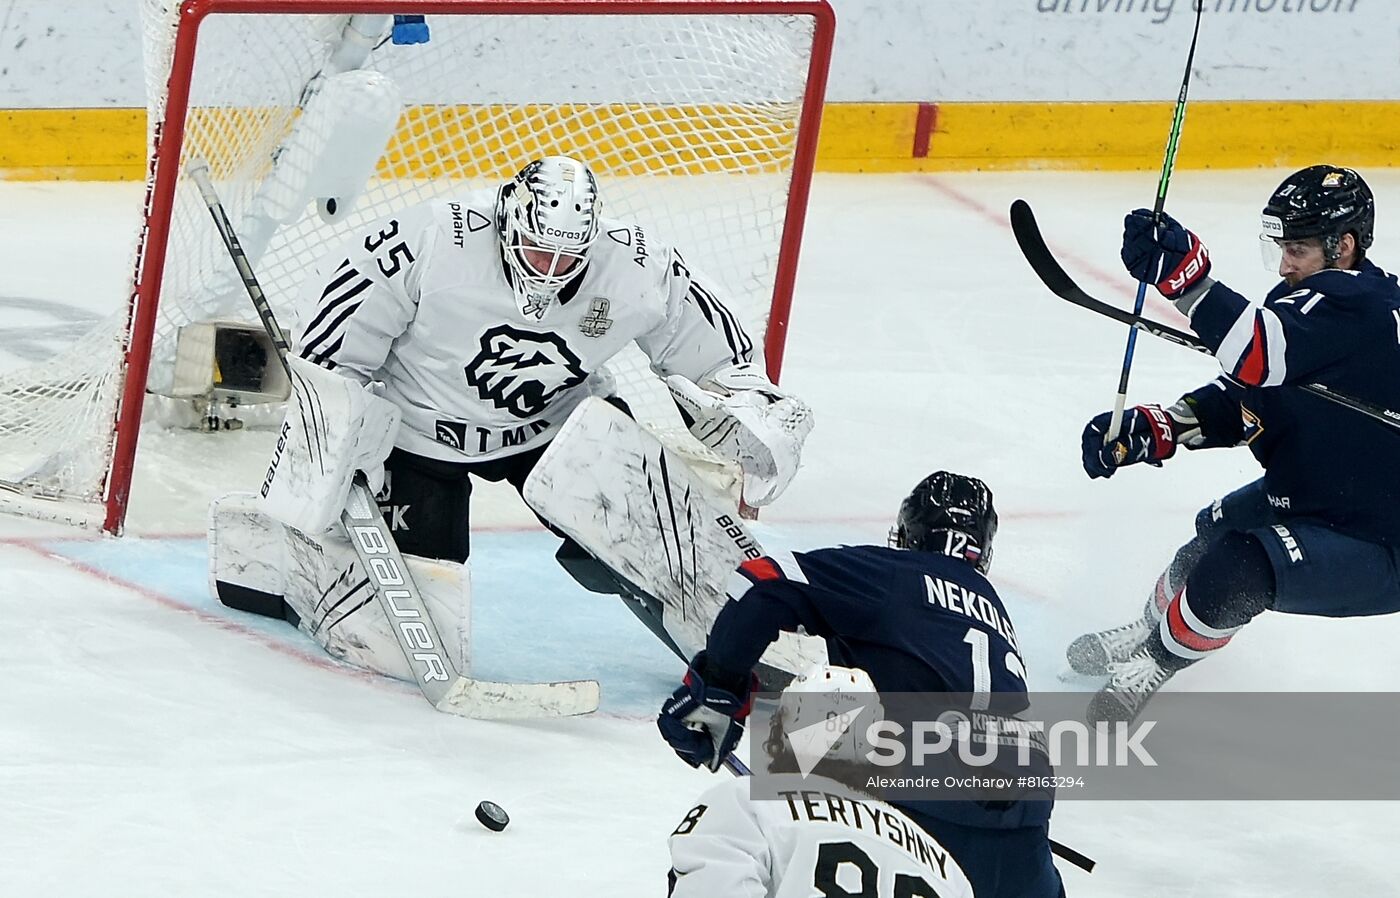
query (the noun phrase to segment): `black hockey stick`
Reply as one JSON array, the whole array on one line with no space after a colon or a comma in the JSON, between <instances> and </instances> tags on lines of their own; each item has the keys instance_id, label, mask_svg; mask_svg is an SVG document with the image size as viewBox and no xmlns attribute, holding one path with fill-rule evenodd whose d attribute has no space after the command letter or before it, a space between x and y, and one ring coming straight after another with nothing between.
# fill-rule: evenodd
<instances>
[{"instance_id":1,"label":"black hockey stick","mask_svg":"<svg viewBox=\"0 0 1400 898\"><path fill-rule=\"evenodd\" d=\"M1195 25L1167 143L1152 214L1154 226L1161 223L1170 177L1173 171L1185 115L1188 90L1203 8L1203 0L1197 0ZM1137 331L1129 330L1117 391L1109 425L1104 434L1105 446L1109 443L1120 428L1126 401L1129 377L1134 354ZM1140 281L1136 293L1133 315L1140 316L1143 310L1147 285L1147 281Z\"/></svg>"},{"instance_id":2,"label":"black hockey stick","mask_svg":"<svg viewBox=\"0 0 1400 898\"><path fill-rule=\"evenodd\" d=\"M1042 282L1056 295L1074 304L1165 340L1211 355L1212 351L1204 342L1194 335L1116 307L1089 295L1075 282L1054 257L1045 242L1029 204L1019 198L1011 205L1010 218L1013 232L1024 256ZM1298 384L1301 389L1400 430L1400 413L1344 394L1318 383Z\"/></svg>"},{"instance_id":3,"label":"black hockey stick","mask_svg":"<svg viewBox=\"0 0 1400 898\"><path fill-rule=\"evenodd\" d=\"M467 717L504 718L568 716L593 712L599 704L599 684L592 680L520 684L484 681L461 675L443 647L443 641L361 471L356 473L340 520L358 561L372 585L376 599L425 698L438 710ZM256 277L211 180L207 164L201 160L188 162L186 172L197 186L290 381L296 380L288 359L289 344Z\"/></svg>"}]
</instances>

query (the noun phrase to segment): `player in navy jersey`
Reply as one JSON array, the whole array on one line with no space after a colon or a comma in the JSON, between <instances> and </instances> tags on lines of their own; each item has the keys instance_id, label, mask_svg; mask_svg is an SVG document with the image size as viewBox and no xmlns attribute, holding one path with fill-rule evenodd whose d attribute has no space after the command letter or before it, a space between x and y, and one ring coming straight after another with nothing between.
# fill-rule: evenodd
<instances>
[{"instance_id":1,"label":"player in navy jersey","mask_svg":"<svg viewBox=\"0 0 1400 898\"><path fill-rule=\"evenodd\" d=\"M1314 382L1386 408L1400 409L1400 285L1365 256L1373 240L1374 198L1357 171L1320 164L1291 174L1273 193L1263 211L1263 245L1282 279L1258 305L1211 277L1209 254L1196 236L1166 215L1156 225L1146 209L1127 215L1122 256L1127 269L1175 302L1219 360L1224 376L1167 406L1137 406L1125 414L1120 432L1105 446L1108 412L1095 416L1083 433L1083 462L1089 477L1108 477L1121 466L1144 462L1160 466L1181 444L1191 449L1248 445L1265 475L1198 513L1195 537L1181 548L1159 579L1140 618L1124 626L1078 637L1068 648L1069 663L1079 673L1111 677L1090 706L1092 719L1131 720L1171 675L1224 646L1243 625L1264 610L1337 617L1383 614L1400 610L1400 432L1300 388Z\"/></svg>"},{"instance_id":2,"label":"player in navy jersey","mask_svg":"<svg viewBox=\"0 0 1400 898\"><path fill-rule=\"evenodd\" d=\"M826 640L830 664L867 671L878 692L993 693L999 712L1013 714L1027 707L1025 672L1011 618L987 577L997 520L990 491L979 479L939 471L924 479L901 504L889 546L847 546L792 553L775 552L744 563L731 578L728 601L718 614L704 650L692 660L684 683L664 705L657 722L663 736L686 763L717 769L740 740L754 683L752 668L780 632L801 630ZM1064 893L1052 861L1047 831L1052 801L976 801L894 802L946 846L959 861L980 898L1053 898Z\"/></svg>"}]
</instances>

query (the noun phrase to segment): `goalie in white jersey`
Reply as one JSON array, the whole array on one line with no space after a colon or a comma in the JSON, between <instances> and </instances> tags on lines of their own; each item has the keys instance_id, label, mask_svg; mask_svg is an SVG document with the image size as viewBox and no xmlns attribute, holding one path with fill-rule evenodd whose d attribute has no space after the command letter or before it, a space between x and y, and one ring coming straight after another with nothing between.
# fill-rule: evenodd
<instances>
[{"instance_id":1,"label":"goalie in white jersey","mask_svg":"<svg viewBox=\"0 0 1400 898\"><path fill-rule=\"evenodd\" d=\"M750 780L739 777L710 789L685 816L669 839L672 867L669 878L668 898L801 898L851 896L878 898L973 898L972 886L954 857L937 840L897 808L864 793L858 787L870 771L855 764L870 747L854 725L832 744L813 774L775 773L766 774L762 793L779 797L753 799ZM815 714L818 722L831 713L833 704L848 696L868 703L875 687L864 670L820 665L794 680L784 692L767 749L774 757L772 771L797 769L781 729L798 730ZM816 706L805 717L802 705L805 698Z\"/></svg>"},{"instance_id":2,"label":"goalie in white jersey","mask_svg":"<svg viewBox=\"0 0 1400 898\"><path fill-rule=\"evenodd\" d=\"M244 525L258 513L280 522L317 545L292 537L281 577L245 575L276 547L255 547L251 561L236 547L213 560L219 597L232 606L280 616L283 593L292 612L333 653L379 669L348 617L378 614L376 605L325 579L347 578L349 554L325 552L356 469L365 471L403 553L459 566L469 556L472 477L509 482L518 490L569 413L590 394L619 404L603 366L634 340L667 383L696 438L741 467L746 500L758 506L776 499L794 475L811 419L807 406L775 387L753 360L753 342L738 321L674 250L636 224L602 218L596 179L584 162L556 155L533 161L502 187L413 206L364 228L308 276L292 353L294 396L258 500L224 504L223 516ZM619 591L584 551L566 538L558 558L584 584L601 591ZM459 618L465 644L466 576L461 572L460 595L433 614ZM313 587L299 602L293 579L308 575ZM453 621L436 621L450 643ZM218 543L221 512L216 506L213 529Z\"/></svg>"}]
</instances>

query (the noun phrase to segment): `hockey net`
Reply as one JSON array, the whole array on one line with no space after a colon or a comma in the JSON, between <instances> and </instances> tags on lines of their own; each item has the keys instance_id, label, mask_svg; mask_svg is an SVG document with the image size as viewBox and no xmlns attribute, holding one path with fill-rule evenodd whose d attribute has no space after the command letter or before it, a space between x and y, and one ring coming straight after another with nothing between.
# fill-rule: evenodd
<instances>
[{"instance_id":1,"label":"hockey net","mask_svg":"<svg viewBox=\"0 0 1400 898\"><path fill-rule=\"evenodd\" d=\"M588 161L599 177L607 216L640 222L705 273L763 350L771 376L778 375L833 27L826 0L404 0L382 15L380 4L353 0L143 0L151 161L145 220L130 308L38 370L15 372L0 380L0 483L7 493L99 507L106 529L121 531L143 401L149 395L164 408L201 401L182 394L176 348L183 330L200 322L257 319L184 166L194 159L206 161L265 292L285 329L294 331L298 285L313 263L363 224L416 202L497 184L536 156L566 152ZM678 424L671 402L634 346L611 369L640 419L662 429ZM12 510L30 511L33 502L11 503Z\"/></svg>"}]
</instances>

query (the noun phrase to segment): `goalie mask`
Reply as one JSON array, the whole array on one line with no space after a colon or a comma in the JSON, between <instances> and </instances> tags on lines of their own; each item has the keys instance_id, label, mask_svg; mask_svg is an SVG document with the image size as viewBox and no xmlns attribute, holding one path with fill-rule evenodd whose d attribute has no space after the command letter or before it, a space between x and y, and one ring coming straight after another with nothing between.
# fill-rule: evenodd
<instances>
[{"instance_id":1,"label":"goalie mask","mask_svg":"<svg viewBox=\"0 0 1400 898\"><path fill-rule=\"evenodd\" d=\"M601 204L594 175L584 163L566 156L550 156L531 162L510 181L500 187L497 198L496 221L506 272L523 314L541 319L561 290L583 274L588 251L598 235Z\"/></svg>"},{"instance_id":2,"label":"goalie mask","mask_svg":"<svg viewBox=\"0 0 1400 898\"><path fill-rule=\"evenodd\" d=\"M984 575L990 568L993 540L999 523L990 490L980 479L939 470L921 481L902 502L889 538L892 547L934 552L960 558L974 565Z\"/></svg>"}]
</instances>

